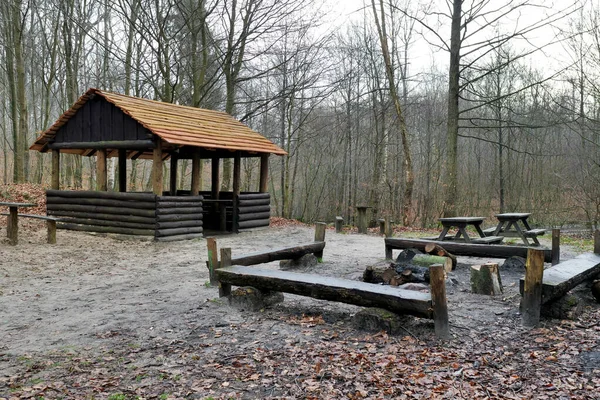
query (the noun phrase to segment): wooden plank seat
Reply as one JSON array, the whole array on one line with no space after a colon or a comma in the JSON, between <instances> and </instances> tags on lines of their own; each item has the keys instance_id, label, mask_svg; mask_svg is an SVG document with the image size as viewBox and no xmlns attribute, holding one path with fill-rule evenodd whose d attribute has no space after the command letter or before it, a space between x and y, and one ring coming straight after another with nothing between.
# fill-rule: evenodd
<instances>
[{"instance_id":1,"label":"wooden plank seat","mask_svg":"<svg viewBox=\"0 0 600 400\"><path fill-rule=\"evenodd\" d=\"M17 214L18 218L29 218L42 220L46 221L47 225L48 232L47 237L47 242L50 244L56 244L56 222L60 222L62 219L58 217L44 215L26 214ZM11 215L8 213L0 213L0 215L5 216Z\"/></svg>"},{"instance_id":2,"label":"wooden plank seat","mask_svg":"<svg viewBox=\"0 0 600 400\"><path fill-rule=\"evenodd\" d=\"M501 236L487 236L483 238L475 238L471 239L471 243L482 244L490 244L501 243L505 237Z\"/></svg>"},{"instance_id":3,"label":"wooden plank seat","mask_svg":"<svg viewBox=\"0 0 600 400\"><path fill-rule=\"evenodd\" d=\"M544 270L542 284L542 295L541 304L563 297L567 292L586 280L592 278L600 273L600 255L591 253L586 253L569 260L561 262L549 268ZM522 295L524 291L524 279L520 279L520 289Z\"/></svg>"},{"instance_id":4,"label":"wooden plank seat","mask_svg":"<svg viewBox=\"0 0 600 400\"><path fill-rule=\"evenodd\" d=\"M523 232L525 237L535 237L544 235L546 232L546 230L544 229L532 229Z\"/></svg>"},{"instance_id":5,"label":"wooden plank seat","mask_svg":"<svg viewBox=\"0 0 600 400\"><path fill-rule=\"evenodd\" d=\"M482 230L485 235L488 236L493 236L496 230L496 227L493 227L489 228ZM501 233L503 230L502 228Z\"/></svg>"},{"instance_id":6,"label":"wooden plank seat","mask_svg":"<svg viewBox=\"0 0 600 400\"><path fill-rule=\"evenodd\" d=\"M325 300L334 301L368 307L380 307L399 314L407 314L424 318L433 319L432 299L430 294L400 289L390 286L377 285L363 282L332 277L276 270L270 270L235 265L216 270L217 280L236 286L250 286L264 290L278 291Z\"/></svg>"}]
</instances>

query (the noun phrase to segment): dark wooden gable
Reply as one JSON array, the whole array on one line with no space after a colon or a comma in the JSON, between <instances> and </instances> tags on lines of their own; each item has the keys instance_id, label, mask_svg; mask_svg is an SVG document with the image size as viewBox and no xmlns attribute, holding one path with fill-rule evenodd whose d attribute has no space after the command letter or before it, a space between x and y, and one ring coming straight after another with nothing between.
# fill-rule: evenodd
<instances>
[{"instance_id":1,"label":"dark wooden gable","mask_svg":"<svg viewBox=\"0 0 600 400\"><path fill-rule=\"evenodd\" d=\"M54 143L89 143L123 141L147 140L152 138L153 134L147 129L120 109L100 96L95 96L90 99L61 127L57 130Z\"/></svg>"}]
</instances>

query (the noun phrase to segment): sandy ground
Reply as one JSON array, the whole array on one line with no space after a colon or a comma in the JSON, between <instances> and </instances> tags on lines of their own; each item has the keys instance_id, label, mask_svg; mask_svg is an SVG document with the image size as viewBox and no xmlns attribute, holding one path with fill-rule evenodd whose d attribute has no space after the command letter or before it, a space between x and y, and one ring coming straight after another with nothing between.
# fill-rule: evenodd
<instances>
[{"instance_id":1,"label":"sandy ground","mask_svg":"<svg viewBox=\"0 0 600 400\"><path fill-rule=\"evenodd\" d=\"M232 308L218 298L217 289L208 284L206 240L162 243L65 231L59 231L57 245L45 244L45 230L41 224L38 229L22 229L18 246L8 246L4 227L0 232L0 378L9 376L16 371L15 359L26 354L60 351L71 348L88 350L111 343L133 343L141 347L158 340L185 341L194 339L243 350L246 343L292 337L300 333L297 325L285 323L286 319L305 314L322 315L329 327L351 329L350 317L360 309L354 306L305 298L286 294L284 302L265 312L247 312ZM450 276L447 286L453 336L460 335L462 329L476 329L482 326L498 326L500 330L520 326L518 280L523 274L522 270L501 270L505 292L503 296L491 297L471 294L469 284L469 266L495 260L459 257L459 267ZM302 271L359 280L365 267L384 259L383 237L374 235L340 234L328 229L323 263ZM218 248L231 247L234 256L269 249L291 246L312 241L314 228L300 225L273 228L234 235L217 236ZM405 331L429 339L433 338L433 322L406 316ZM232 343L213 332L238 326L247 327ZM566 247L561 258L565 259L573 256ZM278 268L278 263L270 263L267 268ZM218 351L218 345L205 351Z\"/></svg>"}]
</instances>

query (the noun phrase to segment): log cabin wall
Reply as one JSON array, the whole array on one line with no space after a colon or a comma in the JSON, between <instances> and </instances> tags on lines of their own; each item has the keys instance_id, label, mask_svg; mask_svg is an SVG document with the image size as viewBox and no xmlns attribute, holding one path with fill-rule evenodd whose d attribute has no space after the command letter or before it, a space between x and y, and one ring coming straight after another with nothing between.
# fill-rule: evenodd
<instances>
[{"instance_id":1,"label":"log cabin wall","mask_svg":"<svg viewBox=\"0 0 600 400\"><path fill-rule=\"evenodd\" d=\"M270 218L270 193L249 193L245 192L240 194L237 207L238 213L238 228L240 230L253 228L269 226Z\"/></svg>"},{"instance_id":2,"label":"log cabin wall","mask_svg":"<svg viewBox=\"0 0 600 400\"><path fill-rule=\"evenodd\" d=\"M59 217L63 220L57 223L57 229L63 229L92 232L150 236L160 241L189 239L203 236L202 196L159 196L149 193L133 193L48 190L46 194L47 198L47 215Z\"/></svg>"}]
</instances>

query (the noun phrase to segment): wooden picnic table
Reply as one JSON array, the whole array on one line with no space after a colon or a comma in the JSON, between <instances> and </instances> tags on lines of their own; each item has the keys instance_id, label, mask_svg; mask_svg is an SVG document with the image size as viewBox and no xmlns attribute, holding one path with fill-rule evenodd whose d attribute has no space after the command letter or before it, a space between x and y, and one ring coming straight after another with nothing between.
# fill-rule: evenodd
<instances>
[{"instance_id":1,"label":"wooden picnic table","mask_svg":"<svg viewBox=\"0 0 600 400\"><path fill-rule=\"evenodd\" d=\"M7 236L11 245L15 245L18 244L18 209L21 208L34 207L38 204L30 203L2 202L0 202L0 206L7 207L9 208L9 212L7 224Z\"/></svg>"},{"instance_id":2,"label":"wooden picnic table","mask_svg":"<svg viewBox=\"0 0 600 400\"><path fill-rule=\"evenodd\" d=\"M532 239L534 245L539 246L540 244L537 237L545 233L545 229L532 229L527 221L527 220L531 213L501 213L495 215L499 222L492 234L493 236L518 237L522 240L525 245L530 245L528 238Z\"/></svg>"},{"instance_id":3,"label":"wooden picnic table","mask_svg":"<svg viewBox=\"0 0 600 400\"><path fill-rule=\"evenodd\" d=\"M447 218L438 218L444 228L436 240L462 240L468 243L486 243L490 244L494 243L498 243L502 241L504 237L496 236L486 236L482 230L481 225L485 219L485 217L451 217ZM466 230L467 226L473 226L479 235L479 238L470 238ZM454 228L457 228L457 233L453 236L446 236L449 230Z\"/></svg>"}]
</instances>

